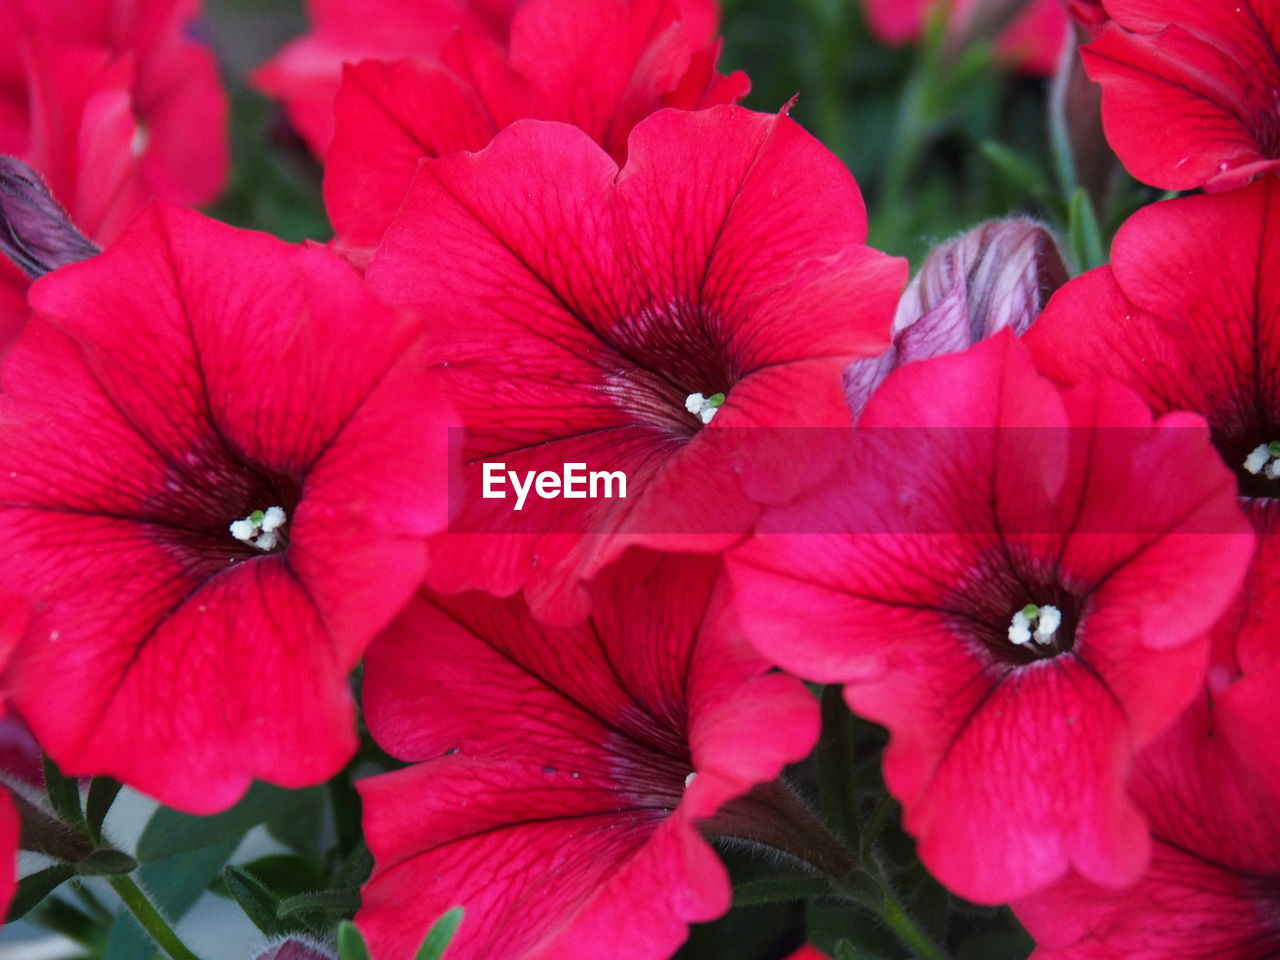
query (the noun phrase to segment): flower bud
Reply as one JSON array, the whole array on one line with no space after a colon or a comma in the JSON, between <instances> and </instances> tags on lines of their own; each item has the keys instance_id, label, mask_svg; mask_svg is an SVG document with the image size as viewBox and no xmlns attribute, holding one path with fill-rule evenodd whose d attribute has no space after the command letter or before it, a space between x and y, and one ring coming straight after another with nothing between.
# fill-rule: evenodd
<instances>
[{"instance_id":1,"label":"flower bud","mask_svg":"<svg viewBox=\"0 0 1280 960\"><path fill-rule=\"evenodd\" d=\"M1097 209L1106 209L1121 169L1119 161L1107 140L1103 128L1101 106L1101 87L1087 77L1077 46L1093 38L1107 20L1100 4L1096 4L1097 18L1089 21L1089 3L1078 3L1073 8L1077 23L1072 27L1073 41L1063 53L1050 85L1049 118L1051 134L1060 151L1068 157L1071 169L1064 172L1069 180L1085 187Z\"/></svg>"},{"instance_id":2,"label":"flower bud","mask_svg":"<svg viewBox=\"0 0 1280 960\"><path fill-rule=\"evenodd\" d=\"M1006 326L1023 334L1040 312L1049 296L1067 280L1067 271L1053 239L1045 229L1028 219L990 221L933 249L900 299L893 325L893 341L881 356L858 360L845 369L846 395L855 414L860 413L871 393L895 368L912 361L962 351Z\"/></svg>"},{"instance_id":3,"label":"flower bud","mask_svg":"<svg viewBox=\"0 0 1280 960\"><path fill-rule=\"evenodd\" d=\"M269 946L265 951L256 955L255 960L336 960L333 952L322 947L314 941L296 936L291 936Z\"/></svg>"},{"instance_id":4,"label":"flower bud","mask_svg":"<svg viewBox=\"0 0 1280 960\"><path fill-rule=\"evenodd\" d=\"M53 197L40 175L26 163L11 156L0 155L0 250L31 278L35 279L60 266L96 255L101 250L77 230L66 213Z\"/></svg>"}]
</instances>

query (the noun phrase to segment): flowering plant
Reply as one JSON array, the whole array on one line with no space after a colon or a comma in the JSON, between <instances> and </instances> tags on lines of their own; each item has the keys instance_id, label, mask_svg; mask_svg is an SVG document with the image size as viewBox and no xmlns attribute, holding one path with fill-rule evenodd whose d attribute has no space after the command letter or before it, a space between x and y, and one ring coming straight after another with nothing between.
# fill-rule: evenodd
<instances>
[{"instance_id":1,"label":"flowering plant","mask_svg":"<svg viewBox=\"0 0 1280 960\"><path fill-rule=\"evenodd\" d=\"M0 11L0 846L0 957L292 960L1259 960L1280 956L1280 628L1280 0L966 0L844 4L685 0L310 0L237 7L228 0L10 0Z\"/></svg>"}]
</instances>

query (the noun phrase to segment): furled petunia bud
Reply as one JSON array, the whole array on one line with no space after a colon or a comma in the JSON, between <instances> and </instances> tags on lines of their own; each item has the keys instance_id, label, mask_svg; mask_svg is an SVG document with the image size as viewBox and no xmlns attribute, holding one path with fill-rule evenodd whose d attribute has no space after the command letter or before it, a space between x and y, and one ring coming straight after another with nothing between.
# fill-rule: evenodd
<instances>
[{"instance_id":1,"label":"furled petunia bud","mask_svg":"<svg viewBox=\"0 0 1280 960\"><path fill-rule=\"evenodd\" d=\"M269 946L264 952L256 955L255 960L334 960L333 952L322 947L313 940L291 936Z\"/></svg>"},{"instance_id":2,"label":"furled petunia bud","mask_svg":"<svg viewBox=\"0 0 1280 960\"><path fill-rule=\"evenodd\" d=\"M89 258L102 251L74 226L65 211L52 196L42 177L27 164L12 156L0 155L0 250L33 280L60 266Z\"/></svg>"},{"instance_id":3,"label":"furled petunia bud","mask_svg":"<svg viewBox=\"0 0 1280 960\"><path fill-rule=\"evenodd\" d=\"M1115 187L1120 169L1120 161L1106 140L1102 120L1102 90L1088 76L1075 44L1064 50L1050 87L1049 117L1054 140L1066 150L1071 166L1068 175L1087 190L1099 210L1108 207L1110 193ZM1072 29L1077 42L1084 43L1096 35L1106 21L1100 4L1096 5L1102 19L1087 20L1089 4L1081 3L1074 7L1076 22Z\"/></svg>"},{"instance_id":4,"label":"furled petunia bud","mask_svg":"<svg viewBox=\"0 0 1280 960\"><path fill-rule=\"evenodd\" d=\"M846 368L845 383L848 400L855 413L860 413L868 398L889 373L908 362L961 351L1008 326L1021 336L1039 314L1049 296L1067 280L1067 271L1052 236L1042 227L1027 219L991 220L933 249L899 301L893 325L893 342L880 356L855 361Z\"/></svg>"}]
</instances>

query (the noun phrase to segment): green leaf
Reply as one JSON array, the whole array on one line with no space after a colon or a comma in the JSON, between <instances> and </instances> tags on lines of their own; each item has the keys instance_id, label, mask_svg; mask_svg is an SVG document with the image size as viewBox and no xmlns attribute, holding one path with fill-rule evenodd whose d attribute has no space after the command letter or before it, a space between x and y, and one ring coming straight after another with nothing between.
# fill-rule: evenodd
<instances>
[{"instance_id":1,"label":"green leaf","mask_svg":"<svg viewBox=\"0 0 1280 960\"><path fill-rule=\"evenodd\" d=\"M322 835L326 816L326 790L322 787L316 787L299 792L297 799L284 814L276 816L266 822L266 829L273 838L300 855L320 862L322 853L319 841Z\"/></svg>"},{"instance_id":2,"label":"green leaf","mask_svg":"<svg viewBox=\"0 0 1280 960\"><path fill-rule=\"evenodd\" d=\"M1068 240L1071 253L1078 271L1084 272L1106 263L1106 255L1099 225L1092 202L1084 188L1078 188L1071 197L1068 214Z\"/></svg>"},{"instance_id":3,"label":"green leaf","mask_svg":"<svg viewBox=\"0 0 1280 960\"><path fill-rule=\"evenodd\" d=\"M353 915L360 906L360 896L358 888L339 889L297 894L280 901L277 910L277 918L284 919L306 912L332 914L347 918Z\"/></svg>"},{"instance_id":4,"label":"green leaf","mask_svg":"<svg viewBox=\"0 0 1280 960\"><path fill-rule=\"evenodd\" d=\"M291 854L271 854L246 863L239 864L239 868L250 874L272 891L278 900L321 889L326 886L325 878L318 867L310 860ZM211 888L212 892L221 896L231 896L219 878Z\"/></svg>"},{"instance_id":5,"label":"green leaf","mask_svg":"<svg viewBox=\"0 0 1280 960\"><path fill-rule=\"evenodd\" d=\"M91 781L86 802L85 814L88 827L94 839L100 841L103 822L122 786L120 782L105 776L98 776Z\"/></svg>"},{"instance_id":6,"label":"green leaf","mask_svg":"<svg viewBox=\"0 0 1280 960\"><path fill-rule=\"evenodd\" d=\"M51 759L43 756L42 761L46 791L52 808L62 821L75 827L84 827L85 821L82 811L78 780L63 775Z\"/></svg>"},{"instance_id":7,"label":"green leaf","mask_svg":"<svg viewBox=\"0 0 1280 960\"><path fill-rule=\"evenodd\" d=\"M248 872L235 866L227 866L223 873L223 880L229 893L254 924L265 936L274 937L286 932L286 927L277 919L278 899L268 887Z\"/></svg>"},{"instance_id":8,"label":"green leaf","mask_svg":"<svg viewBox=\"0 0 1280 960\"><path fill-rule=\"evenodd\" d=\"M204 817L183 813L166 808L158 809L145 828L137 846L137 858L144 863L171 857L177 854L213 846L223 842L238 841L252 828L274 817L285 814L299 799L299 791L289 791L263 783L255 783L240 802L222 813Z\"/></svg>"},{"instance_id":9,"label":"green leaf","mask_svg":"<svg viewBox=\"0 0 1280 960\"><path fill-rule=\"evenodd\" d=\"M339 960L371 960L367 947L359 930L349 921L343 921L338 930L337 940Z\"/></svg>"},{"instance_id":10,"label":"green leaf","mask_svg":"<svg viewBox=\"0 0 1280 960\"><path fill-rule=\"evenodd\" d=\"M1021 931L1002 931L975 936L963 943L956 955L958 960L1023 960L1036 946L1029 935Z\"/></svg>"},{"instance_id":11,"label":"green leaf","mask_svg":"<svg viewBox=\"0 0 1280 960\"><path fill-rule=\"evenodd\" d=\"M333 880L330 885L334 888L355 887L361 886L368 878L372 871L374 864L372 855L362 838L343 862L335 870Z\"/></svg>"},{"instance_id":12,"label":"green leaf","mask_svg":"<svg viewBox=\"0 0 1280 960\"><path fill-rule=\"evenodd\" d=\"M76 865L77 872L85 876L111 876L132 873L138 866L138 862L131 856L119 850L107 848L94 851Z\"/></svg>"},{"instance_id":13,"label":"green leaf","mask_svg":"<svg viewBox=\"0 0 1280 960\"><path fill-rule=\"evenodd\" d=\"M1002 175L1022 192L1031 197L1044 199L1050 191L1047 177L1039 165L1028 157L1012 150L995 141L984 141L979 147L980 152L996 169Z\"/></svg>"},{"instance_id":14,"label":"green leaf","mask_svg":"<svg viewBox=\"0 0 1280 960\"><path fill-rule=\"evenodd\" d=\"M857 799L857 785L854 773L853 717L843 699L841 686L833 684L820 691L822 731L815 755L820 797L824 817L836 834L848 844L855 844L858 830Z\"/></svg>"},{"instance_id":15,"label":"green leaf","mask_svg":"<svg viewBox=\"0 0 1280 960\"><path fill-rule=\"evenodd\" d=\"M431 928L416 956L415 960L440 960L452 940L464 918L464 908L455 907L443 914Z\"/></svg>"},{"instance_id":16,"label":"green leaf","mask_svg":"<svg viewBox=\"0 0 1280 960\"><path fill-rule=\"evenodd\" d=\"M58 933L83 946L92 948L100 944L103 932L103 925L92 916L56 895L46 899L36 906L28 916L30 921L48 930Z\"/></svg>"},{"instance_id":17,"label":"green leaf","mask_svg":"<svg viewBox=\"0 0 1280 960\"><path fill-rule=\"evenodd\" d=\"M59 863L22 878L19 882L5 919L6 923L19 919L42 901L60 885L75 875L76 871L72 865Z\"/></svg>"},{"instance_id":18,"label":"green leaf","mask_svg":"<svg viewBox=\"0 0 1280 960\"><path fill-rule=\"evenodd\" d=\"M836 944L833 956L834 960L882 960L881 956L860 949L846 939L842 939Z\"/></svg>"}]
</instances>

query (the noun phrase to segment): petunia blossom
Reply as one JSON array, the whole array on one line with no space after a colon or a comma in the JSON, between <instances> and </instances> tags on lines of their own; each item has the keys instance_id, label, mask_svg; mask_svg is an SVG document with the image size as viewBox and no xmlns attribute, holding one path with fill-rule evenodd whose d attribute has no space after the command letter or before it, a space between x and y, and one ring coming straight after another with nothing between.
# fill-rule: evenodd
<instances>
[{"instance_id":1,"label":"petunia blossom","mask_svg":"<svg viewBox=\"0 0 1280 960\"><path fill-rule=\"evenodd\" d=\"M1280 769L1280 745L1266 733L1280 721L1280 708L1271 692L1280 676L1280 633L1273 627L1280 608L1280 549L1273 544L1280 525L1280 460L1271 456L1271 445L1280 439L1280 292L1273 279L1280 274L1280 244L1273 227L1280 215L1280 183L1271 176L1246 188L1219 195L1183 198L1143 208L1121 227L1113 242L1111 263L1071 281L1056 294L1026 339L1041 368L1061 383L1074 383L1105 375L1127 384L1159 413L1190 409L1208 420L1216 448L1236 477L1238 492L1262 538L1253 570L1230 618L1218 628L1228 649L1220 656L1218 726L1246 752L1257 751L1272 758L1266 769Z\"/></svg>"},{"instance_id":2,"label":"petunia blossom","mask_svg":"<svg viewBox=\"0 0 1280 960\"><path fill-rule=\"evenodd\" d=\"M1135 394L1109 383L1062 392L1036 373L1021 343L1006 330L969 351L906 365L890 376L866 405L842 471L792 505L767 512L756 536L727 558L741 627L763 654L811 681L844 683L850 708L891 731L883 763L886 785L904 806L904 827L917 838L920 858L939 880L970 900L996 904L1047 887L1071 869L1108 888L1132 883L1147 866L1147 827L1123 789L1133 754L1170 726L1204 681L1211 628L1241 583L1253 548L1251 529L1235 503L1233 478L1214 455L1203 420L1186 413L1155 421Z\"/></svg>"},{"instance_id":3,"label":"petunia blossom","mask_svg":"<svg viewBox=\"0 0 1280 960\"><path fill-rule=\"evenodd\" d=\"M1242 186L1261 174L1280 168L1280 10L1272 0L1172 0L1157 5L1141 0L1105 0L1105 10L1110 19L1081 53L1089 76L1102 87L1102 113L1107 139L1130 173L1139 180L1162 189L1222 191Z\"/></svg>"},{"instance_id":4,"label":"petunia blossom","mask_svg":"<svg viewBox=\"0 0 1280 960\"><path fill-rule=\"evenodd\" d=\"M998 28L995 43L996 52L1002 59L1030 73L1048 75L1054 72L1066 40L1068 23L1062 0L955 0L947 5L947 33L956 41L983 36L994 25ZM936 0L865 0L864 7L870 29L882 42L895 45L916 41L923 35L928 17L935 14L943 5Z\"/></svg>"},{"instance_id":5,"label":"petunia blossom","mask_svg":"<svg viewBox=\"0 0 1280 960\"><path fill-rule=\"evenodd\" d=\"M348 65L336 104L336 134L326 158L325 199L331 220L344 245L358 249L375 247L398 210L421 158L483 148L497 132L521 117L564 121L582 128L621 164L625 162L627 139L636 122L663 106L694 109L738 101L750 88L745 73L724 77L715 71L718 41L701 38L683 18L676 0L530 0L514 15L507 44L473 31L460 32L445 46L439 60L412 59Z\"/></svg>"},{"instance_id":6,"label":"petunia blossom","mask_svg":"<svg viewBox=\"0 0 1280 960\"><path fill-rule=\"evenodd\" d=\"M379 745L412 766L361 781L365 834L377 862L356 918L378 960L409 958L436 917L457 905L466 913L448 953L450 960L530 960L580 955L582 943L615 960L662 960L686 938L688 924L716 918L731 905L728 874L700 832L768 842L792 829L782 815L799 805L787 787L769 781L811 749L819 733L816 701L798 681L775 672L721 625L716 613L719 558L661 557L635 550L598 578L592 618L573 628L546 628L519 598L502 601L480 594L420 597L367 651L363 699L370 730Z\"/></svg>"},{"instance_id":7,"label":"petunia blossom","mask_svg":"<svg viewBox=\"0 0 1280 960\"><path fill-rule=\"evenodd\" d=\"M227 100L212 53L188 31L199 10L198 0L139 0L125 5L111 0L7 0L0 13L0 152L22 155L50 181L59 200L72 211L82 229L103 243L113 239L136 208L107 235L81 214L77 193L101 192L90 202L105 205L118 169L135 163L147 196L189 205L209 203L225 183L228 171ZM122 135L124 151L108 158L103 154ZM52 166L71 167L66 184Z\"/></svg>"},{"instance_id":8,"label":"petunia blossom","mask_svg":"<svg viewBox=\"0 0 1280 960\"><path fill-rule=\"evenodd\" d=\"M407 58L436 59L457 32L465 32L474 44L486 37L504 46L511 35L513 19L525 0L383 0L371 9L368 0L306 0L312 28L304 37L294 40L254 73L251 80L259 90L283 101L290 120L317 156L325 158L334 135L334 102L342 83L343 65L367 61L395 61ZM682 21L698 49L711 45L719 20L717 0L679 0ZM561 0L555 6L572 20L592 8L592 0ZM556 47L551 57L563 60L564 52Z\"/></svg>"},{"instance_id":9,"label":"petunia blossom","mask_svg":"<svg viewBox=\"0 0 1280 960\"><path fill-rule=\"evenodd\" d=\"M1276 917L1280 895L1280 831L1275 814L1278 795L1263 787L1259 760L1232 752L1218 735L1214 699L1207 689L1173 729L1143 754L1136 765L1131 790L1151 826L1154 840L1151 866L1138 883L1122 891L1100 889L1072 875L1041 895L1014 905L1018 915L1039 944L1032 960L1223 960L1264 960L1280 953L1280 921Z\"/></svg>"},{"instance_id":10,"label":"petunia blossom","mask_svg":"<svg viewBox=\"0 0 1280 960\"><path fill-rule=\"evenodd\" d=\"M334 101L340 87L344 63L415 56L436 57L457 28L464 25L500 39L508 29L510 18L521 0L391 0L372 5L366 0L306 0L312 30L292 41L251 75L252 83L261 91L284 102L290 121L318 157L325 157L334 132Z\"/></svg>"},{"instance_id":11,"label":"petunia blossom","mask_svg":"<svg viewBox=\"0 0 1280 960\"><path fill-rule=\"evenodd\" d=\"M0 398L0 512L6 528L0 584L31 601L33 612L11 667L14 702L48 754L71 775L109 774L179 809L203 814L231 805L255 777L293 788L325 780L344 764L357 744L347 675L367 643L397 612L423 574L425 538L443 524L445 414L418 346L420 322L379 304L348 265L328 253L290 246L265 235L233 229L176 208L155 205L99 257L60 268L35 283L30 295L34 319L7 359Z\"/></svg>"},{"instance_id":12,"label":"petunia blossom","mask_svg":"<svg viewBox=\"0 0 1280 960\"><path fill-rule=\"evenodd\" d=\"M520 120L482 152L424 161L404 206L367 271L369 284L393 303L434 305L431 345L465 425L463 473L451 489L460 510L428 574L431 587L447 592L479 588L505 596L523 588L537 616L564 623L587 613L582 584L631 542L671 550L718 551L749 530L759 509L727 458L735 428L844 427L852 421L839 378L849 361L882 350L906 265L865 246L866 220L858 188L842 163L787 117L722 106L703 111L661 110L636 126L623 169L581 130L559 123ZM487 461L517 471L554 469L572 461L627 474L627 498L542 501L516 512L510 499L482 499L482 472Z\"/></svg>"},{"instance_id":13,"label":"petunia blossom","mask_svg":"<svg viewBox=\"0 0 1280 960\"><path fill-rule=\"evenodd\" d=\"M101 245L112 241L152 198L186 204L208 203L221 189L228 174L227 101L212 54L185 31L199 6L190 0L145 0L124 5L106 0L5 0L0 11L0 153L16 155L33 167L79 230ZM30 281L0 257L0 353L8 346L30 316L24 298Z\"/></svg>"}]
</instances>

